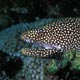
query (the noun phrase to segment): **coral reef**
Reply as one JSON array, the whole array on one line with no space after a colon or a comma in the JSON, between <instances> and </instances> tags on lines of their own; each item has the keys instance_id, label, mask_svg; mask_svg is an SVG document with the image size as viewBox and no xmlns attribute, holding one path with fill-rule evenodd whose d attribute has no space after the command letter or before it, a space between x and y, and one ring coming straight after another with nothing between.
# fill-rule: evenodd
<instances>
[{"instance_id":1,"label":"coral reef","mask_svg":"<svg viewBox=\"0 0 80 80\"><path fill-rule=\"evenodd\" d=\"M54 21L54 19L42 19L44 20L37 21L33 23L22 23L15 25L11 26L11 27L4 30L0 32L0 47L1 53L2 53L0 57L5 53L5 58L1 58L1 63L0 67L3 68L0 75L1 75L0 79L5 80L5 79L12 80L10 79L15 80L20 80L18 79L23 80L56 80L60 79L65 80L63 79L69 80L69 79L73 80L77 80L80 79L80 77L78 75L80 72L80 64L79 62L80 52L76 52L75 56L74 54L74 51L70 51L66 52L60 60L61 61L55 60L57 59L52 60L48 59L44 59L29 57L23 56L20 51L22 48L26 48L25 47L34 49L37 48L36 46L32 44L26 43L22 40L21 40L20 36L23 32L34 29L38 29L40 27L44 26L44 25L49 23L50 22ZM20 64L20 66L16 66L19 64ZM13 70L14 68L15 70L14 72ZM4 65L1 64L5 63L4 64ZM13 66L13 69L12 68Z\"/></svg>"},{"instance_id":2,"label":"coral reef","mask_svg":"<svg viewBox=\"0 0 80 80\"><path fill-rule=\"evenodd\" d=\"M31 45L33 44L28 44L23 41L20 39L20 35L25 31L26 31L30 30L34 28L36 29L40 27L41 27L49 22L53 21L53 19L45 19L32 23L28 24L30 23L22 23L15 25L11 26L11 27L4 30L0 32L0 50L9 54L10 56L14 57L18 56L16 57L20 57L23 62L23 66L21 71L17 73L16 78L15 76L15 80L19 80L19 79L23 80L23 79L27 80L31 79L32 80L38 80L36 79L44 80L43 78L45 78L45 79L46 80L46 78L47 77L44 77L43 72L43 68L44 64L42 60L37 58L28 57L24 56L21 54L20 53L21 48L25 47L30 48L34 48L36 47ZM48 60L45 60L45 62L48 62ZM6 35L7 33L7 37Z\"/></svg>"},{"instance_id":3,"label":"coral reef","mask_svg":"<svg viewBox=\"0 0 80 80\"><path fill-rule=\"evenodd\" d=\"M23 32L34 29L37 29L42 26L42 27L49 22L51 22L55 20L53 19L47 19L50 18L67 17L80 17L80 1L78 0L0 0L0 64L0 80L39 80L37 79L44 80L51 80L50 77L53 79L54 76L54 80L63 79L61 78L68 80L68 79L73 80L78 80L80 77L78 76L80 72L80 65L79 60L80 56L78 53L80 52L77 52L76 57L73 52L67 52L67 54L62 57L64 57L66 58L62 60L60 64L58 63L61 61L51 60L44 60L36 58L28 57L22 55L20 51L21 49L26 47L28 48L37 49L37 47L36 46L32 44L26 43L20 39L20 36ZM46 71L47 78L44 74L43 76L44 72L43 66L44 68L45 64L49 65L47 66L49 67L45 68L47 72ZM50 71L52 73L56 73L55 75L51 74L49 75ZM62 65L61 69L58 68L58 66L60 66ZM13 69L14 67L15 71L13 71L12 67ZM19 64L20 64L20 66L16 66ZM28 22L30 23L25 23ZM64 77L67 76L66 78ZM74 60L73 58L74 56ZM23 67L22 65L23 63ZM44 20L41 20L42 19ZM32 23L33 22L35 23ZM19 70L16 70L17 69ZM58 69L60 70L57 70Z\"/></svg>"},{"instance_id":4,"label":"coral reef","mask_svg":"<svg viewBox=\"0 0 80 80\"><path fill-rule=\"evenodd\" d=\"M22 47L26 47L24 46L28 47L27 46L24 41L21 40L20 35L24 32L35 28L36 29L40 27L41 27L49 22L50 22L54 19L46 19L48 20L44 19L43 20L37 21L33 23L28 24L30 23L22 23L15 25L11 26L11 28L7 28L6 30L0 32L0 49L4 51L8 51L13 52L19 51L21 48ZM7 33L7 37L6 35Z\"/></svg>"},{"instance_id":5,"label":"coral reef","mask_svg":"<svg viewBox=\"0 0 80 80\"><path fill-rule=\"evenodd\" d=\"M55 61L54 59L47 65L49 66L45 66L44 69L45 75L50 75L48 76L52 79L50 80L58 80L62 79L63 80L70 80L68 79L73 80L79 80L80 78L80 73L79 75L80 71L80 64L79 59L80 61L80 51L70 50L68 51L64 54L62 55L63 57L61 61L60 62L59 61L57 65L56 59Z\"/></svg>"}]
</instances>

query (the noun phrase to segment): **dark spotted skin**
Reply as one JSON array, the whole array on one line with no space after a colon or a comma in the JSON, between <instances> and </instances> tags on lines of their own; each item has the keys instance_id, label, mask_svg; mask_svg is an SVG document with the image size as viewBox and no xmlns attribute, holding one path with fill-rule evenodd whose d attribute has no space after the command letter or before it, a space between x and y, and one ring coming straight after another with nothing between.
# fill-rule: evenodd
<instances>
[{"instance_id":1,"label":"dark spotted skin","mask_svg":"<svg viewBox=\"0 0 80 80\"><path fill-rule=\"evenodd\" d=\"M44 27L37 30L33 30L26 32L24 32L21 36L21 37L23 40L27 40L28 39L33 41L34 42L46 43L48 44L57 46L58 47L59 45L62 53L62 51L65 52L68 50L73 49L79 49L80 51L80 18L65 18L63 19L56 20L52 23L50 23L44 26ZM41 50L32 50L22 49L22 53L28 56L28 55L31 56L45 57L49 55L57 53L58 49L57 48L55 49L48 49L50 50L44 49L42 53ZM51 52L49 51L52 50Z\"/></svg>"}]
</instances>

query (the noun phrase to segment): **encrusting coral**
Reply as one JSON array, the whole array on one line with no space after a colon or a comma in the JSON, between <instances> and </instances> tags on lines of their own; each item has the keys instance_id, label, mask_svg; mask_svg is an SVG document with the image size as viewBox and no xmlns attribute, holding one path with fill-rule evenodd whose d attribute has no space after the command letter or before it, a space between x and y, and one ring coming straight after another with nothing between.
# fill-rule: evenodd
<instances>
[{"instance_id":1,"label":"encrusting coral","mask_svg":"<svg viewBox=\"0 0 80 80\"><path fill-rule=\"evenodd\" d=\"M79 26L80 19L79 18L66 18L66 19L58 19L58 20L53 20L53 19L44 19L44 20L41 20L36 22L28 24L28 23L20 23L20 24L14 25L11 28L9 28L1 32L0 32L0 50L5 51L5 52L8 52L9 55L12 55L14 58L15 56L21 57L21 59L23 60L24 64L23 70L22 69L21 76L19 74L18 77L16 79L23 79L25 77L25 79L28 79L28 78L34 80L35 79L36 80L40 79L40 80L47 80L42 77L45 75L43 73L45 72L43 71L43 65L50 60L49 59L48 60L45 60L44 64L43 62L41 62L43 60L39 58L33 58L38 56L38 57L44 57L44 58L46 57L51 59L51 57L53 58L52 56L53 56L53 54L56 56L56 54L53 53L53 52L56 52L56 53L58 52L60 54L59 50L61 49L61 53L62 51L64 52L67 51L68 49L74 49L74 48L77 49L77 47L80 48L80 33L79 30L80 30L80 26ZM64 64L63 64L65 61L67 62L67 60L70 60L73 66L73 67L71 67L72 69L74 68L79 70L79 63L78 63L78 60L79 60L79 55L77 53L76 58L73 61L71 61L72 56L69 58L69 56L66 56L66 55L69 55L67 54L64 56L66 58L64 60L62 60L62 65L63 65L63 67L66 65L66 63ZM20 39L20 36L21 34L23 35L21 37L24 38L24 40L26 39L27 42L29 42L30 40L27 39L27 35L26 34L27 34L27 32L29 32L29 36L32 38L31 41L35 35L31 37L31 35L33 35L34 30L31 29L35 29L35 33L37 31L37 33L39 32L40 33L39 36L38 35L36 36L37 37L37 39L35 39L35 41L32 41L32 44L29 46L28 43L25 42L26 42ZM20 50L23 48L23 52L26 52L24 50L27 50L28 53L30 54L28 55L25 53L26 54L24 58L23 55L20 54ZM56 35L56 37L55 38L53 38L50 36L51 35L51 33L49 33L49 31L51 31L51 30L54 31L53 33ZM56 70L55 69L58 69L59 64L57 67L56 62L55 65L51 66L55 68L51 70L55 70L54 72L56 72ZM60 30L63 30L64 32L63 33L65 33L65 35L62 36L62 37L59 37L60 36L60 33L61 31ZM33 45L37 45L41 47L39 50L39 52L38 49L35 48L35 51ZM64 44L62 44L61 46L58 46L59 43L60 43L59 41L61 41L61 38L63 38L63 42L62 43L64 43ZM50 27L51 26L52 22L55 23L52 25L53 29ZM50 37L51 37L51 40L50 41L48 41L48 37L49 37L50 40ZM53 43L55 41L57 43L53 45L51 43ZM43 42L37 42L37 39ZM67 38L67 40L70 40L69 42L67 41L67 43L65 42ZM34 57L26 57L26 55L28 56L34 56ZM42 26L43 28L38 29L40 27ZM33 31L33 32L31 32L27 30L30 30ZM25 49L25 47L28 47L28 49ZM48 31L48 33L47 32L46 33L44 31ZM39 56L38 55L35 55L39 53ZM55 27L53 27L54 25L56 25ZM62 25L64 28L62 29ZM71 33L71 35L67 33ZM27 31L26 33L23 32ZM56 39L55 38L58 38L58 40ZM46 24L49 24L49 25L46 25ZM68 29L67 32L66 29ZM52 53L49 53L51 51ZM67 36L69 35L70 37ZM45 26L44 28L43 26ZM71 31L69 29L71 29ZM6 34L8 35L6 36ZM26 35L26 37L24 37ZM41 50L43 51L41 52ZM38 51L38 53L36 51ZM42 53L41 55L40 53ZM61 28L60 28L61 25ZM37 29L38 29L38 32ZM56 61L56 60L53 60ZM65 23L63 24L63 23ZM59 24L61 24L59 25ZM73 26L75 26L73 27ZM48 28L50 28L48 29ZM54 28L56 28L54 29ZM77 31L75 32L75 31ZM72 33L74 33L72 34ZM46 34L48 34L46 35ZM45 37L44 36L45 35ZM38 37L40 37L38 38ZM47 37L45 38L45 37ZM47 38L47 40L46 39ZM54 39L54 41L53 40ZM43 49L43 48L45 48ZM54 50L52 51L52 50ZM46 53L47 52L47 54ZM35 54L35 53L37 53ZM47 55L47 54L49 54ZM50 56L48 57L48 56ZM59 56L59 57L61 57ZM24 73L22 74L22 73ZM33 73L35 73L33 74ZM28 76L28 75L30 75ZM46 77L48 79L47 77ZM58 23L59 22L59 23ZM46 26L45 25L46 25ZM49 26L49 27L48 26ZM59 27L59 28L58 28ZM55 33L54 32L55 32ZM13 34L14 33L14 34ZM23 34L22 34L23 33ZM57 35L56 34L57 34ZM48 36L47 36L48 35ZM58 36L58 37L57 36ZM43 39L44 38L44 39ZM56 41L55 40L56 40ZM59 43L58 43L59 42ZM70 44L69 44L70 43ZM64 45L64 46L63 46ZM47 47L46 47L47 46ZM46 48L46 49L45 49ZM63 49L64 48L64 49ZM62 54L61 54L62 55ZM71 54L72 55L72 54ZM20 72L19 72L20 73Z\"/></svg>"},{"instance_id":2,"label":"encrusting coral","mask_svg":"<svg viewBox=\"0 0 80 80\"><path fill-rule=\"evenodd\" d=\"M73 80L79 80L80 78L80 51L74 50L71 50L67 51L63 56L62 54L63 58L57 65L57 62L53 59L49 64L48 62L48 66L45 65L44 71L45 75L52 75L52 78L54 78L50 80L55 80L56 76L57 78L57 80L61 80L59 79L66 80L70 80L68 79Z\"/></svg>"},{"instance_id":3,"label":"encrusting coral","mask_svg":"<svg viewBox=\"0 0 80 80\"><path fill-rule=\"evenodd\" d=\"M48 24L46 23L53 21L53 19L42 19L44 20L36 21L33 23L21 23L16 25L12 25L11 27L4 30L0 32L0 50L4 52L5 52L11 56L11 58L17 57L21 58L23 62L23 66L21 72L20 70L16 76L15 80L20 80L18 79L23 80L21 79L29 80L27 79L34 80L40 80L38 79L42 80L43 76L43 66L42 68L43 63L41 63L40 59L36 58L38 59L35 58L23 56L20 51L22 47L23 48L26 47L30 48L34 48L32 46L33 44L30 45L25 43L25 42L20 39L20 35L27 30L27 31L32 29L35 28L37 29L38 28L42 26L44 26L44 24ZM47 61L48 60L44 61L47 62Z\"/></svg>"}]
</instances>

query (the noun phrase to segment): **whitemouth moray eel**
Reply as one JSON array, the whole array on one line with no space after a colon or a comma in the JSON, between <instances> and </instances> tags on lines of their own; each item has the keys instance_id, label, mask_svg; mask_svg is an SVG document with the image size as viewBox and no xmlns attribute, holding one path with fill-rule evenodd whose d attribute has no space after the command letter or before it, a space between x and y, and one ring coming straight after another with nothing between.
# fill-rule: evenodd
<instances>
[{"instance_id":1,"label":"whitemouth moray eel","mask_svg":"<svg viewBox=\"0 0 80 80\"><path fill-rule=\"evenodd\" d=\"M22 53L25 55L29 56L42 57L46 57L51 55L57 53L58 50L62 50L60 51L65 52L70 49L79 49L80 51L80 18L66 18L62 19L56 20L55 21L46 25L42 28L35 30L36 29L26 32L24 32L21 36L22 39L27 42L35 43L40 46L44 47L44 49L36 50L28 49L24 48L26 49L22 49Z\"/></svg>"}]
</instances>

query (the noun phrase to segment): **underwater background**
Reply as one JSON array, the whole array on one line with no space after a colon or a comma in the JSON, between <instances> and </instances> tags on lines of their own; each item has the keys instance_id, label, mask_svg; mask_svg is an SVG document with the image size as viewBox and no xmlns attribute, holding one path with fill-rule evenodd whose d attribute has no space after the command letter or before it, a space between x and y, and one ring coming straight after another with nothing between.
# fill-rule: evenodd
<instances>
[{"instance_id":1,"label":"underwater background","mask_svg":"<svg viewBox=\"0 0 80 80\"><path fill-rule=\"evenodd\" d=\"M50 22L52 22L56 19L68 17L80 17L80 1L78 0L0 0L0 80L80 80L80 52L78 51L76 51L76 57L72 60L73 57L75 53L74 49L72 52L72 50L65 52L68 54L64 55L63 56L63 60L62 60L59 62L53 59L44 59L33 57L23 56L20 50L24 47L35 49L40 47L37 46L37 47L33 44L31 44L27 43L22 40L21 40L20 36L23 32L34 29L38 29L38 28L42 27ZM56 66L58 65L62 66L59 68Z\"/></svg>"}]
</instances>

